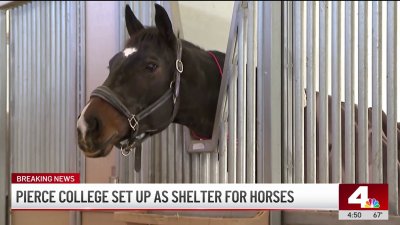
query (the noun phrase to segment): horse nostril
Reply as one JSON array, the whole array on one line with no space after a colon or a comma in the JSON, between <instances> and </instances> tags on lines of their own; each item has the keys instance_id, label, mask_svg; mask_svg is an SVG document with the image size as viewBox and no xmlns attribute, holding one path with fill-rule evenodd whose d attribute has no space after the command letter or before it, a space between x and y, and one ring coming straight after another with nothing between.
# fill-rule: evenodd
<instances>
[{"instance_id":1,"label":"horse nostril","mask_svg":"<svg viewBox=\"0 0 400 225\"><path fill-rule=\"evenodd\" d=\"M99 130L100 128L100 121L97 117L93 117L89 119L88 124L88 130L94 132Z\"/></svg>"}]
</instances>

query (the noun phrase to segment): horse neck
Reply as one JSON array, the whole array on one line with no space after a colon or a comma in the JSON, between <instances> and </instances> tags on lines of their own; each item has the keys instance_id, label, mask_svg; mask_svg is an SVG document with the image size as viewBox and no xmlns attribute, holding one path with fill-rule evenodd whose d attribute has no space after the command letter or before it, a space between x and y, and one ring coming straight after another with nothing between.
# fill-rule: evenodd
<instances>
[{"instance_id":1,"label":"horse neck","mask_svg":"<svg viewBox=\"0 0 400 225\"><path fill-rule=\"evenodd\" d=\"M183 42L182 61L184 65L184 70L181 76L181 86L178 112L174 122L185 125L199 136L209 138L212 136L212 132L217 104L218 100L219 88L221 80L221 76L218 67L216 63L209 53L187 42ZM219 62L222 68L224 56L222 53L216 53Z\"/></svg>"}]
</instances>

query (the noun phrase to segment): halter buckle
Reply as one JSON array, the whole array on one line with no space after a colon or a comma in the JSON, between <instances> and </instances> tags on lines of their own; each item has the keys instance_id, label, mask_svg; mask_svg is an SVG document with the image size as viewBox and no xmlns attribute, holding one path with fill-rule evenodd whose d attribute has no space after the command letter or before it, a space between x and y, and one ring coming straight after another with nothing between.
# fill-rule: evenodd
<instances>
[{"instance_id":1,"label":"halter buckle","mask_svg":"<svg viewBox=\"0 0 400 225\"><path fill-rule=\"evenodd\" d=\"M131 118L128 118L129 124L134 131L136 131L136 127L138 126L138 121L135 115L132 115ZM134 121L134 124L132 124L132 121Z\"/></svg>"},{"instance_id":2,"label":"halter buckle","mask_svg":"<svg viewBox=\"0 0 400 225\"><path fill-rule=\"evenodd\" d=\"M132 150L133 149L128 146L121 146L120 150L122 155L126 157L129 156L132 151Z\"/></svg>"},{"instance_id":3,"label":"halter buckle","mask_svg":"<svg viewBox=\"0 0 400 225\"><path fill-rule=\"evenodd\" d=\"M182 73L183 71L183 64L181 60L179 59L177 59L176 62L176 68L179 73Z\"/></svg>"}]
</instances>

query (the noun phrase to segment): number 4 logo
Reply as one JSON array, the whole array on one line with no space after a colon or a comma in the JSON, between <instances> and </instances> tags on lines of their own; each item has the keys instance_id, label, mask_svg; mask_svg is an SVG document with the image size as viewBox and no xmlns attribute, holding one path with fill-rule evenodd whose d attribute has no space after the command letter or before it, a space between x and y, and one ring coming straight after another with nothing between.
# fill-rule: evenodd
<instances>
[{"instance_id":1,"label":"number 4 logo","mask_svg":"<svg viewBox=\"0 0 400 225\"><path fill-rule=\"evenodd\" d=\"M361 209L362 208L366 208L365 205L365 203L369 200L368 195L368 186L360 186L348 199L348 204L360 204Z\"/></svg>"}]
</instances>

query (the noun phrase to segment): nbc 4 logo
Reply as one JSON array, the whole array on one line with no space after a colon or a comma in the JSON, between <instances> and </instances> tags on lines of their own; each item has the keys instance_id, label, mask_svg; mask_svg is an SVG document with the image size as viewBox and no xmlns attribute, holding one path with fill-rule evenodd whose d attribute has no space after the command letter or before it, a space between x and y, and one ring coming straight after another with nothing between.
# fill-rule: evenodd
<instances>
[{"instance_id":1,"label":"nbc 4 logo","mask_svg":"<svg viewBox=\"0 0 400 225\"><path fill-rule=\"evenodd\" d=\"M348 204L360 204L360 207L363 208L380 208L380 206L379 201L374 198L369 198L368 195L368 186L360 186L348 199Z\"/></svg>"}]
</instances>

